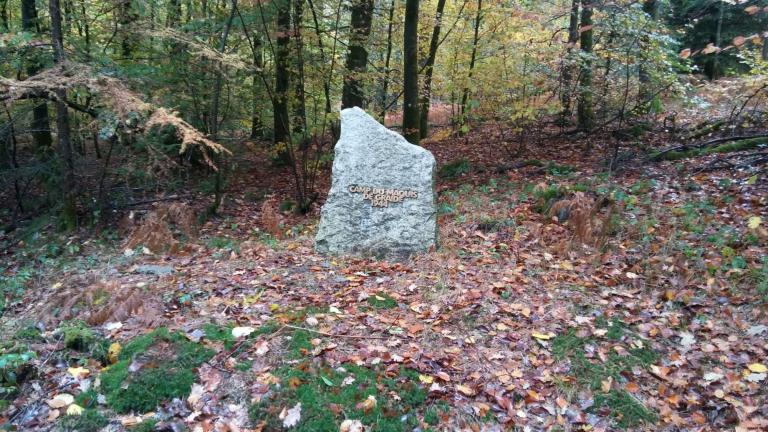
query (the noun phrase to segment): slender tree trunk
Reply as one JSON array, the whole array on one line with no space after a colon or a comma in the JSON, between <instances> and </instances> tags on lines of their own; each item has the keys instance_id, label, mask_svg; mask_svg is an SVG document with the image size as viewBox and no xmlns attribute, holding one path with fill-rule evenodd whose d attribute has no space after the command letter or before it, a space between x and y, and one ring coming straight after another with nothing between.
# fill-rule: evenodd
<instances>
[{"instance_id":1,"label":"slender tree trunk","mask_svg":"<svg viewBox=\"0 0 768 432\"><path fill-rule=\"evenodd\" d=\"M404 42L403 46L404 54L404 73L403 86L404 90L403 115L403 136L410 142L414 144L419 144L419 112L418 53L418 26L419 0L406 0L405 18L404 25Z\"/></svg>"},{"instance_id":2,"label":"slender tree trunk","mask_svg":"<svg viewBox=\"0 0 768 432\"><path fill-rule=\"evenodd\" d=\"M179 26L181 19L182 15L181 0L169 0L167 11L166 23L166 27L175 29Z\"/></svg>"},{"instance_id":3,"label":"slender tree trunk","mask_svg":"<svg viewBox=\"0 0 768 432\"><path fill-rule=\"evenodd\" d=\"M220 61L217 67L215 85L211 110L209 131L212 139L217 141L219 130L219 108L224 76L223 75L223 65ZM215 180L214 201L209 210L209 214L216 214L221 204L222 198L223 176L223 162L221 156L217 154L217 167L215 175ZM227 41L237 10L237 0L232 0L230 13L223 30L219 46L219 52L224 53L226 49Z\"/></svg>"},{"instance_id":4,"label":"slender tree trunk","mask_svg":"<svg viewBox=\"0 0 768 432\"><path fill-rule=\"evenodd\" d=\"M722 40L722 27L724 14L725 2L724 0L720 0L719 4L717 26L716 28L715 45L719 51L715 51L714 56L712 71L711 80L717 80L720 76L720 68L719 49L721 48Z\"/></svg>"},{"instance_id":5,"label":"slender tree trunk","mask_svg":"<svg viewBox=\"0 0 768 432\"><path fill-rule=\"evenodd\" d=\"M82 19L83 23L84 38L85 48L85 52L86 58L90 58L91 52L91 40L89 20L87 13L85 4L85 0L80 0L79 4L80 6L81 15L80 19Z\"/></svg>"},{"instance_id":6,"label":"slender tree trunk","mask_svg":"<svg viewBox=\"0 0 768 432\"><path fill-rule=\"evenodd\" d=\"M251 134L251 139L256 139L263 138L264 134L264 128L261 116L261 76L263 65L263 57L261 37L258 33L254 35L253 65L255 69L252 78L252 111Z\"/></svg>"},{"instance_id":7,"label":"slender tree trunk","mask_svg":"<svg viewBox=\"0 0 768 432\"><path fill-rule=\"evenodd\" d=\"M31 133L35 148L39 150L43 149L50 148L52 144L52 138L50 128L50 121L48 113L48 106L46 102L37 100L32 100L35 105L32 112L33 118L31 125L32 132ZM40 30L35 0L22 0L21 7L22 29L27 32L38 34ZM37 74L40 70L40 65L34 60L29 62L26 69L28 77Z\"/></svg>"},{"instance_id":8,"label":"slender tree trunk","mask_svg":"<svg viewBox=\"0 0 768 432\"><path fill-rule=\"evenodd\" d=\"M333 76L335 61L336 40L334 40L333 51L331 57L331 62L329 66L328 73L324 74L323 83L323 89L325 101L325 114L323 118L323 134L325 130L326 123L332 111L331 103L330 88ZM321 63L325 65L327 62L320 24L313 0L308 0L313 19L318 45ZM341 2L339 2L339 9L337 9L336 24L336 29L338 29L338 23L340 19L340 12ZM331 121L331 131L335 139L336 133L336 129Z\"/></svg>"},{"instance_id":9,"label":"slender tree trunk","mask_svg":"<svg viewBox=\"0 0 768 432\"><path fill-rule=\"evenodd\" d=\"M384 74L381 92L381 102L382 110L380 116L382 124L385 122L386 112L387 110L388 88L390 72L390 65L393 42L392 41L394 16L395 4L396 0L392 0L389 11L387 38L387 46L385 58Z\"/></svg>"},{"instance_id":10,"label":"slender tree trunk","mask_svg":"<svg viewBox=\"0 0 768 432\"><path fill-rule=\"evenodd\" d=\"M277 30L275 60L275 89L273 102L274 124L274 142L289 145L291 141L289 118L288 94L290 87L290 73L289 69L290 61L290 36L291 0L277 0ZM282 160L287 157L287 153L281 156Z\"/></svg>"},{"instance_id":11,"label":"slender tree trunk","mask_svg":"<svg viewBox=\"0 0 768 432\"><path fill-rule=\"evenodd\" d=\"M592 28L593 0L582 0L582 10L580 28L581 33L580 40L581 49L583 56L581 64L581 78L579 87L578 112L578 128L585 131L591 131L594 127L593 91L592 74L593 30Z\"/></svg>"},{"instance_id":12,"label":"slender tree trunk","mask_svg":"<svg viewBox=\"0 0 768 432\"><path fill-rule=\"evenodd\" d=\"M478 0L477 12L475 17L474 28L473 43L469 67L467 83L471 82L476 59L477 49L479 38L479 31L482 14L482 0ZM470 90L468 83L463 89L461 103L461 110L460 117L461 115L462 133L463 131L463 125L466 123L468 115L468 106Z\"/></svg>"},{"instance_id":13,"label":"slender tree trunk","mask_svg":"<svg viewBox=\"0 0 768 432\"><path fill-rule=\"evenodd\" d=\"M648 68L650 59L650 38L645 34L641 39L641 59L638 71L639 89L638 98L640 104L647 113L650 104L650 100L653 93L651 76ZM658 11L659 7L658 0L645 0L643 4L643 11L647 14L650 21L656 21L658 18Z\"/></svg>"},{"instance_id":14,"label":"slender tree trunk","mask_svg":"<svg viewBox=\"0 0 768 432\"><path fill-rule=\"evenodd\" d=\"M5 33L9 31L10 27L8 11L8 0L0 0L0 33Z\"/></svg>"},{"instance_id":15,"label":"slender tree trunk","mask_svg":"<svg viewBox=\"0 0 768 432\"><path fill-rule=\"evenodd\" d=\"M132 0L120 0L118 11L119 15L119 21L121 33L121 54L123 58L128 59L133 53L136 42L136 38L133 32L132 26L138 18L137 14L133 9Z\"/></svg>"},{"instance_id":16,"label":"slender tree trunk","mask_svg":"<svg viewBox=\"0 0 768 432\"><path fill-rule=\"evenodd\" d=\"M569 22L569 29L567 43L567 48L562 71L561 96L562 112L562 117L564 122L570 118L572 113L572 89L576 62L575 56L573 55L576 44L579 40L579 0L572 0Z\"/></svg>"},{"instance_id":17,"label":"slender tree trunk","mask_svg":"<svg viewBox=\"0 0 768 432\"><path fill-rule=\"evenodd\" d=\"M368 55L367 46L370 33L374 4L373 0L352 0L350 32L346 65L342 95L342 108L358 107L365 108L365 99L363 83L363 76L367 70Z\"/></svg>"},{"instance_id":18,"label":"slender tree trunk","mask_svg":"<svg viewBox=\"0 0 768 432\"><path fill-rule=\"evenodd\" d=\"M293 129L296 134L302 136L306 134L306 101L304 85L304 56L303 37L301 31L303 27L303 4L304 0L294 0L293 6L293 30L292 35L294 40L295 60L294 68L292 69L294 88L293 113Z\"/></svg>"},{"instance_id":19,"label":"slender tree trunk","mask_svg":"<svg viewBox=\"0 0 768 432\"><path fill-rule=\"evenodd\" d=\"M68 230L74 229L77 225L77 219L75 187L74 167L70 135L70 129L68 113L66 102L67 95L65 89L57 89L55 92L58 100L55 104L58 141L58 151L63 171L62 185L64 202L61 217L61 227ZM65 57L63 42L61 9L59 0L49 0L49 11L51 19L51 35L55 64L64 63Z\"/></svg>"},{"instance_id":20,"label":"slender tree trunk","mask_svg":"<svg viewBox=\"0 0 768 432\"><path fill-rule=\"evenodd\" d=\"M421 97L420 118L419 124L420 128L420 138L427 138L429 126L428 122L431 99L431 88L433 71L437 52L439 45L439 39L441 28L443 12L446 0L438 0L437 8L435 16L435 22L430 42L430 46L428 56L424 68L424 80L422 93Z\"/></svg>"}]
</instances>

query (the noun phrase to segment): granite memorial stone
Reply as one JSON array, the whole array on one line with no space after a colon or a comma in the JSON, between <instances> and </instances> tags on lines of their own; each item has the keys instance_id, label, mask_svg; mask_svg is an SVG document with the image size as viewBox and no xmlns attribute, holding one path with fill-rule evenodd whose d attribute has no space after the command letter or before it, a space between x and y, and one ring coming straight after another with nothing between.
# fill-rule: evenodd
<instances>
[{"instance_id":1,"label":"granite memorial stone","mask_svg":"<svg viewBox=\"0 0 768 432\"><path fill-rule=\"evenodd\" d=\"M341 110L341 136L335 147L331 189L321 212L321 218L316 240L316 251L333 255L350 255L400 258L428 250L437 244L436 208L434 186L435 159L429 151L406 141L401 135L389 130L358 107Z\"/></svg>"}]
</instances>

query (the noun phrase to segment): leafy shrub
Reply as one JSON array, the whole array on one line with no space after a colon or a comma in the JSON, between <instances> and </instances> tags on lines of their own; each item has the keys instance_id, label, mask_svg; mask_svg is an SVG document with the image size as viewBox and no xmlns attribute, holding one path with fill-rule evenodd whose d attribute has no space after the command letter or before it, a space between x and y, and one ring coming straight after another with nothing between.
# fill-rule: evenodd
<instances>
[{"instance_id":1,"label":"leafy shrub","mask_svg":"<svg viewBox=\"0 0 768 432\"><path fill-rule=\"evenodd\" d=\"M36 353L29 351L18 353L0 353L0 398L4 395L8 395L14 393L23 379L29 374L32 369L31 360L35 358Z\"/></svg>"}]
</instances>

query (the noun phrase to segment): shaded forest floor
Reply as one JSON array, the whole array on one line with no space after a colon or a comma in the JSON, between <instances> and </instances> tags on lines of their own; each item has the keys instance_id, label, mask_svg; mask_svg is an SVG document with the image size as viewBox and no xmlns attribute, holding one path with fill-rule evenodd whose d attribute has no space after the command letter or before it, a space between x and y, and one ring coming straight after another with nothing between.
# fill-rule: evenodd
<instances>
[{"instance_id":1,"label":"shaded forest floor","mask_svg":"<svg viewBox=\"0 0 768 432\"><path fill-rule=\"evenodd\" d=\"M613 153L611 137L591 138L594 151L585 157L586 137L533 138L523 158L503 151L497 129L489 124L463 138L438 138L425 144L439 159L440 249L402 263L318 256L312 250L318 208L305 218L274 212L282 226L279 237L267 233L262 195L275 190L277 204L290 196L290 185L280 168L266 168L257 155L229 187L222 215L189 236L177 235L174 253L155 253L142 247L126 248L126 235L117 230L98 237L76 236L63 239L54 254L47 239L31 239L4 252L9 268L3 283L18 285L18 298L9 297L2 319L1 387L6 387L0 423L16 425L19 430L258 430L382 430L620 430L768 430L768 326L767 189L766 176L747 169L698 171L722 155L713 154L680 161L646 162L637 145L626 145L612 171L606 161ZM329 172L324 174L318 189L327 190ZM203 201L189 203L191 209L204 209Z\"/></svg>"}]
</instances>

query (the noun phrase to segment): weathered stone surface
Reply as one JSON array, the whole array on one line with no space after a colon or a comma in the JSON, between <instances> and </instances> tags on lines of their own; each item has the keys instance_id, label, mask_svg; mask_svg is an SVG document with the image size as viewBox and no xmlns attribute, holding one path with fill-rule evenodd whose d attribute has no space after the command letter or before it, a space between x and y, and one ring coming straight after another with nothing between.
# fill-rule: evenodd
<instances>
[{"instance_id":1,"label":"weathered stone surface","mask_svg":"<svg viewBox=\"0 0 768 432\"><path fill-rule=\"evenodd\" d=\"M387 129L359 108L341 110L341 136L335 147L331 190L321 213L321 219L316 239L316 251L336 255L352 255L400 258L426 251L437 243L436 209L434 187L435 159L429 151L409 143L400 135Z\"/></svg>"}]
</instances>

